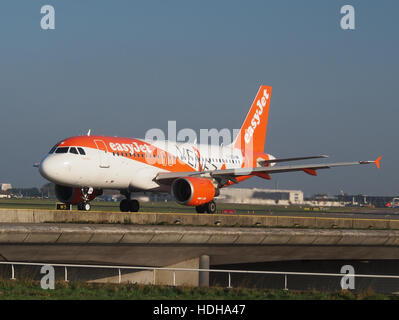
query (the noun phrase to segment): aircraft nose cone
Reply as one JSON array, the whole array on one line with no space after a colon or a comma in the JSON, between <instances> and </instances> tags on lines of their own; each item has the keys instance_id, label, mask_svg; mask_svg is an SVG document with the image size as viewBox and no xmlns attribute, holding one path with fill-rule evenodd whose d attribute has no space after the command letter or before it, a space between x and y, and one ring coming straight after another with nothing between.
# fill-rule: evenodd
<instances>
[{"instance_id":1,"label":"aircraft nose cone","mask_svg":"<svg viewBox=\"0 0 399 320\"><path fill-rule=\"evenodd\" d=\"M54 160L48 157L44 159L43 159L40 164L39 167L39 172L45 179L52 180L56 175L57 177L57 169Z\"/></svg>"},{"instance_id":2,"label":"aircraft nose cone","mask_svg":"<svg viewBox=\"0 0 399 320\"><path fill-rule=\"evenodd\" d=\"M62 177L66 176L70 167L68 162L62 160L57 157L49 156L44 159L40 164L39 169L39 173L46 179L56 183L58 182L62 182Z\"/></svg>"}]
</instances>

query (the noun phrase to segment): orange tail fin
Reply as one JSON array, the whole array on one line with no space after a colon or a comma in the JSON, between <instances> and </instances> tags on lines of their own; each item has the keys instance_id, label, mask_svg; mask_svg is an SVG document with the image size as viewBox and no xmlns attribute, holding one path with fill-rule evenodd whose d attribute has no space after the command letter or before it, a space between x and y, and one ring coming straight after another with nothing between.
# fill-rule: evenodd
<instances>
[{"instance_id":1,"label":"orange tail fin","mask_svg":"<svg viewBox=\"0 0 399 320\"><path fill-rule=\"evenodd\" d=\"M252 152L263 152L265 143L268 118L270 102L272 87L263 85L259 89L259 90L255 98L236 139L233 144L235 148L238 148L245 151L245 153Z\"/></svg>"}]
</instances>

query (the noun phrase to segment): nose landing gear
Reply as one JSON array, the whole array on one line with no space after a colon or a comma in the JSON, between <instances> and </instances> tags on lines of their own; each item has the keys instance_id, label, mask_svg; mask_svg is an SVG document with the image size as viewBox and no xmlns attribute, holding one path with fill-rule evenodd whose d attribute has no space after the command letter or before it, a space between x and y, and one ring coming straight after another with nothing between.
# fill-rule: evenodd
<instances>
[{"instance_id":1,"label":"nose landing gear","mask_svg":"<svg viewBox=\"0 0 399 320\"><path fill-rule=\"evenodd\" d=\"M90 203L86 202L88 203L83 202L83 203L78 204L78 210L85 211L90 211L91 207Z\"/></svg>"},{"instance_id":2,"label":"nose landing gear","mask_svg":"<svg viewBox=\"0 0 399 320\"><path fill-rule=\"evenodd\" d=\"M77 207L79 211L90 211L91 207L90 202L89 204L90 198L90 196L93 194L94 190L92 187L83 187L85 188L81 188L81 191L82 197L83 202L79 203Z\"/></svg>"}]
</instances>

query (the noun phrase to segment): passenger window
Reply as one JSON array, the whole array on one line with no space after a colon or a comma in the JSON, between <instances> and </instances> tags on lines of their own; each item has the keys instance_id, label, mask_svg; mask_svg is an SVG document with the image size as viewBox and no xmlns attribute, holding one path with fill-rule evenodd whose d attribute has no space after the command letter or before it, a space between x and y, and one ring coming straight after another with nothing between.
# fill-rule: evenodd
<instances>
[{"instance_id":1,"label":"passenger window","mask_svg":"<svg viewBox=\"0 0 399 320\"><path fill-rule=\"evenodd\" d=\"M81 155L86 155L86 154L83 148L79 147L78 146L78 150Z\"/></svg>"},{"instance_id":2,"label":"passenger window","mask_svg":"<svg viewBox=\"0 0 399 320\"><path fill-rule=\"evenodd\" d=\"M78 154L78 152L75 147L71 147L69 151L69 152L74 154Z\"/></svg>"},{"instance_id":3,"label":"passenger window","mask_svg":"<svg viewBox=\"0 0 399 320\"><path fill-rule=\"evenodd\" d=\"M56 153L60 153L58 154L63 153L67 153L69 148L70 147L59 147L61 148L57 148L55 152Z\"/></svg>"}]
</instances>

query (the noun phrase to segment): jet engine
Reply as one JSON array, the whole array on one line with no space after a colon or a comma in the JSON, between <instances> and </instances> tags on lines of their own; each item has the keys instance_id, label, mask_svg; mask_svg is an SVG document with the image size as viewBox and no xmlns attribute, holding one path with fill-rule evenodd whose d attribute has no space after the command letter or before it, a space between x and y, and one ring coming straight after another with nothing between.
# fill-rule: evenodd
<instances>
[{"instance_id":1,"label":"jet engine","mask_svg":"<svg viewBox=\"0 0 399 320\"><path fill-rule=\"evenodd\" d=\"M55 193L58 200L64 203L75 205L84 202L84 196L82 192L81 188L76 188L58 185L55 185ZM87 201L91 201L98 196L102 195L102 190L100 189L94 189L92 193L89 195L87 195Z\"/></svg>"},{"instance_id":2,"label":"jet engine","mask_svg":"<svg viewBox=\"0 0 399 320\"><path fill-rule=\"evenodd\" d=\"M209 202L214 198L217 192L211 180L204 178L188 177L180 178L175 180L172 185L172 193L178 203L183 205L194 206L199 206Z\"/></svg>"}]
</instances>

